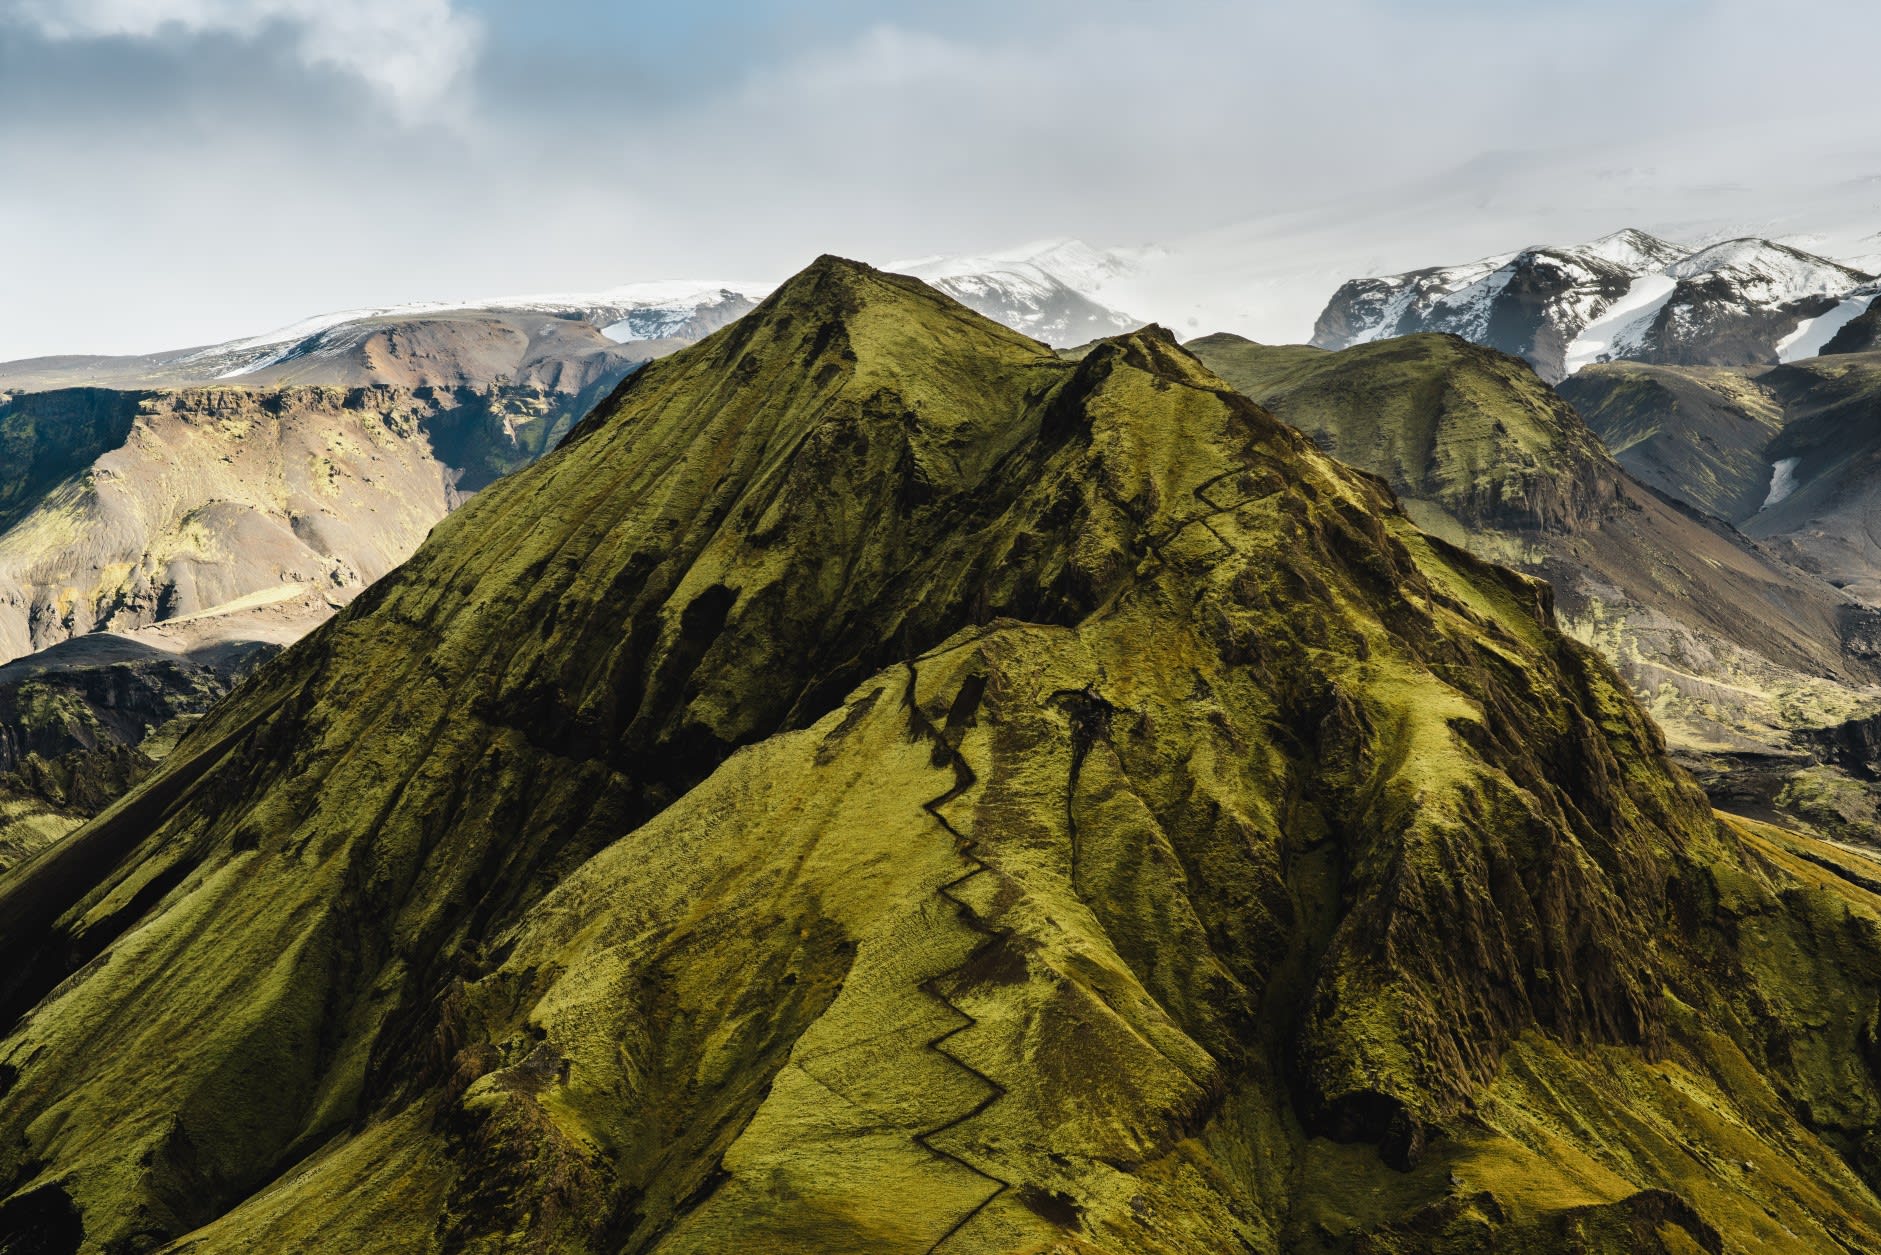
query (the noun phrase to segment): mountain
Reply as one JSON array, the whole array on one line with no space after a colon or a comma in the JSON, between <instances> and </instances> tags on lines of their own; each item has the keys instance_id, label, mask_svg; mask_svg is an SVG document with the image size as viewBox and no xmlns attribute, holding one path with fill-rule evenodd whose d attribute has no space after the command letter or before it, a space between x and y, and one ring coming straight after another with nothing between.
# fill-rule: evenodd
<instances>
[{"instance_id":1,"label":"mountain","mask_svg":"<svg viewBox=\"0 0 1881 1255\"><path fill-rule=\"evenodd\" d=\"M1881 452L1881 352L1835 352L1765 368L1712 371L1618 363L1593 368L1560 386L1625 463L1669 494L1694 504L1781 549L1793 562L1835 583L1866 605L1881 606L1881 541L1870 536L1869 517L1881 505L1871 489Z\"/></svg>"},{"instance_id":2,"label":"mountain","mask_svg":"<svg viewBox=\"0 0 1881 1255\"><path fill-rule=\"evenodd\" d=\"M734 326L642 370L552 454L490 487L440 524L412 559L248 680L109 813L0 878L0 1238L17 1250L732 1250L1649 1252L1873 1248L1881 1244L1874 1011L1881 989L1880 867L1861 854L1712 814L1608 668L1554 628L1545 587L1418 532L1379 479L1343 468L1150 328L1066 361L910 280L823 258Z\"/></svg>"},{"instance_id":3,"label":"mountain","mask_svg":"<svg viewBox=\"0 0 1881 1255\"><path fill-rule=\"evenodd\" d=\"M273 650L264 647L208 648L184 655L106 632L66 641L0 667L0 872L55 841L104 810L144 776L173 746L185 727L230 690L236 680Z\"/></svg>"},{"instance_id":4,"label":"mountain","mask_svg":"<svg viewBox=\"0 0 1881 1255\"><path fill-rule=\"evenodd\" d=\"M240 621L255 640L291 640L410 553L426 531L462 497L542 453L639 365L735 319L751 302L726 290L680 285L641 285L590 298L544 298L502 309L409 309L331 314L279 332L210 348L122 359L56 359L0 364L0 427L0 663L85 632L193 623L188 635L200 639L208 621Z\"/></svg>"},{"instance_id":5,"label":"mountain","mask_svg":"<svg viewBox=\"0 0 1881 1255\"><path fill-rule=\"evenodd\" d=\"M1881 714L1881 670L1872 642L1878 620L1834 585L1632 478L1609 454L1593 430L1522 361L1455 337L1423 333L1332 352L1304 346L1268 347L1223 334L1192 341L1188 347L1217 373L1344 461L1388 479L1412 519L1435 535L1550 581L1566 629L1607 656L1662 724L1676 752L1724 801L1770 813L1779 809L1841 835L1856 831L1872 800L1852 816L1798 783L1825 780L1822 741L1847 724ZM1836 761L1828 766L1842 791L1867 795L1865 774Z\"/></svg>"},{"instance_id":6,"label":"mountain","mask_svg":"<svg viewBox=\"0 0 1881 1255\"><path fill-rule=\"evenodd\" d=\"M21 474L0 473L0 499L14 503L0 515L0 662L99 629L133 632L162 625L198 639L213 630L254 639L291 640L406 557L462 495L538 454L618 379L603 374L583 391L567 393L495 385L485 388L204 387L161 392L78 389L22 394L0 404L0 435Z\"/></svg>"},{"instance_id":7,"label":"mountain","mask_svg":"<svg viewBox=\"0 0 1881 1255\"><path fill-rule=\"evenodd\" d=\"M541 454L641 363L715 330L752 306L722 286L641 284L593 297L533 298L498 308L412 307L331 315L246 341L134 358L71 358L0 364L0 393L0 664L30 659L33 677L18 687L0 678L0 863L52 839L103 808L150 767L168 743L165 729L208 708L250 663L306 633L413 550L429 528L465 496Z\"/></svg>"},{"instance_id":8,"label":"mountain","mask_svg":"<svg viewBox=\"0 0 1881 1255\"><path fill-rule=\"evenodd\" d=\"M1105 277L1121 272L1121 261L1104 257L1074 240L1040 247L1034 255L932 258L890 264L890 269L919 277L985 316L1054 346L1069 346L1132 330L1143 321L1103 305L1073 285L1100 286Z\"/></svg>"},{"instance_id":9,"label":"mountain","mask_svg":"<svg viewBox=\"0 0 1881 1255\"><path fill-rule=\"evenodd\" d=\"M1677 284L1665 303L1639 333L1637 350L1617 336L1614 355L1686 365L1725 365L1751 362L1772 363L1813 356L1838 326L1865 305L1846 299L1857 289L1872 282L1875 277L1790 247L1763 240L1732 240L1704 249L1667 269Z\"/></svg>"},{"instance_id":10,"label":"mountain","mask_svg":"<svg viewBox=\"0 0 1881 1255\"><path fill-rule=\"evenodd\" d=\"M1348 281L1338 289L1315 324L1313 344L1336 349L1419 331L1447 332L1525 358L1549 382L1558 382L1593 362L1620 359L1688 365L1729 365L1786 360L1815 353L1855 311L1849 300L1874 277L1771 240L1739 239L1692 251L1629 229L1574 248L1531 248L1465 265Z\"/></svg>"},{"instance_id":11,"label":"mountain","mask_svg":"<svg viewBox=\"0 0 1881 1255\"><path fill-rule=\"evenodd\" d=\"M1714 517L1739 525L1754 515L1771 495L1772 469L1766 450L1786 420L1780 401L1758 383L1759 368L1663 366L1632 362L1592 364L1557 385L1558 392L1572 405L1622 465L1643 482Z\"/></svg>"},{"instance_id":12,"label":"mountain","mask_svg":"<svg viewBox=\"0 0 1881 1255\"><path fill-rule=\"evenodd\" d=\"M723 285L681 281L635 284L598 293L509 298L478 305L431 304L348 311L318 316L270 333L216 345L129 357L64 356L0 363L0 391L46 390L63 387L166 388L237 381L247 387L298 385L433 387L486 387L496 383L551 391L578 392L602 374L619 378L631 366L701 338L751 309L752 299Z\"/></svg>"},{"instance_id":13,"label":"mountain","mask_svg":"<svg viewBox=\"0 0 1881 1255\"><path fill-rule=\"evenodd\" d=\"M1772 466L1772 488L1761 510L1742 524L1746 532L1782 543L1808 566L1841 585L1870 605L1881 606L1881 541L1871 521L1881 506L1881 483L1876 474L1881 465L1881 353L1838 353L1792 363L1761 375L1758 382L1781 404L1786 422L1765 450Z\"/></svg>"}]
</instances>

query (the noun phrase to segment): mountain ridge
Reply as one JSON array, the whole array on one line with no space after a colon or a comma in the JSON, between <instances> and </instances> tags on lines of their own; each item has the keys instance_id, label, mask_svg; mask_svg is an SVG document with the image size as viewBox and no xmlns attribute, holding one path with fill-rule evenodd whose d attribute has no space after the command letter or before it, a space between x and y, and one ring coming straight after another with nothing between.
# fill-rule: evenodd
<instances>
[{"instance_id":1,"label":"mountain ridge","mask_svg":"<svg viewBox=\"0 0 1881 1255\"><path fill-rule=\"evenodd\" d=\"M718 1251L763 1242L812 1249L1470 1250L1690 1252L1724 1242L1869 1243L1881 1230L1867 1149L1881 1094L1858 1049L1881 968L1874 904L1773 834L1720 824L1604 663L1553 629L1545 586L1417 532L1381 481L1339 465L1155 330L1112 339L1071 363L910 280L825 257L737 324L634 375L553 452L450 514L411 560L244 683L129 798L0 880L0 940L28 960L1 972L0 1232L59 1232L71 1248L184 1240L194 1248ZM1686 1128L1747 1171L1724 1181L1687 1149Z\"/></svg>"},{"instance_id":2,"label":"mountain ridge","mask_svg":"<svg viewBox=\"0 0 1881 1255\"><path fill-rule=\"evenodd\" d=\"M1619 359L1683 365L1729 365L1784 360L1791 351L1801 352L1810 327L1874 280L1874 276L1774 241L1752 238L1728 240L1692 250L1630 229L1575 248L1533 247L1461 266L1435 267L1377 278L1349 280L1334 294L1315 325L1312 344L1338 349L1384 337L1426 330L1450 332L1525 358L1551 384L1591 363Z\"/></svg>"},{"instance_id":3,"label":"mountain ridge","mask_svg":"<svg viewBox=\"0 0 1881 1255\"><path fill-rule=\"evenodd\" d=\"M1730 804L1775 814L1780 798L1790 817L1856 840L1866 837L1860 810L1846 815L1797 790L1823 768L1820 738L1881 708L1881 686L1865 610L1848 593L1792 559L1786 546L1761 543L1622 469L1640 463L1644 442L1625 443L1616 400L1599 411L1600 436L1521 360L1449 335L1418 333L1336 351L1299 346L1269 347L1221 334L1189 343L1212 368L1338 456L1386 477L1417 524L1477 553L1549 580L1563 626L1618 668L1665 729L1680 758ZM1621 372L1683 380L1690 370L1630 364L1587 371L1598 381ZM1704 465L1663 434L1664 451L1642 465ZM1746 446L1737 459L1765 480L1769 468ZM1837 785L1859 793L1866 768Z\"/></svg>"}]
</instances>

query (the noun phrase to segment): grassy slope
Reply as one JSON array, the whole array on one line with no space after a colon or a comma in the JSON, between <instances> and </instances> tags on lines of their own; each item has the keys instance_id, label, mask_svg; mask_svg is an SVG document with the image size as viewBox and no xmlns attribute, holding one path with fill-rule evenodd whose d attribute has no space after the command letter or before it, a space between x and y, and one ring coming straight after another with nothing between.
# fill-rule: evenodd
<instances>
[{"instance_id":1,"label":"grassy slope","mask_svg":"<svg viewBox=\"0 0 1881 1255\"><path fill-rule=\"evenodd\" d=\"M0 1223L100 1244L183 1237L183 1250L1351 1250L1672 1251L1865 1249L1881 1243L1876 1079L1859 1048L1881 989L1881 915L1851 882L1717 823L1606 667L1551 627L1541 587L1415 531L1379 482L1334 463L1154 332L1102 344L1074 366L903 279L824 259L738 325L647 371L559 451L445 521L410 563L246 685L115 811L0 882L8 1035L0 1045Z\"/></svg>"},{"instance_id":2,"label":"grassy slope","mask_svg":"<svg viewBox=\"0 0 1881 1255\"><path fill-rule=\"evenodd\" d=\"M1209 336L1190 345L1223 376L1351 461L1390 479L1414 519L1483 555L1550 578L1569 628L1620 667L1683 752L1742 783L1739 754L1774 764L1744 796L1766 804L1784 788L1783 779L1804 765L1798 735L1874 711L1878 700L1872 663L1845 647L1845 595L1758 549L1727 528L1677 507L1625 477L1573 411L1516 360L1449 337L1423 335L1331 353L1293 347L1269 348L1231 336ZM1836 813L1790 792L1798 810L1840 829ZM1449 465L1468 466L1468 477L1441 473ZM1551 498L1532 486L1550 480L1557 486Z\"/></svg>"},{"instance_id":3,"label":"grassy slope","mask_svg":"<svg viewBox=\"0 0 1881 1255\"><path fill-rule=\"evenodd\" d=\"M1407 498L1438 508L1464 528L1531 526L1570 529L1603 510L1618 490L1610 463L1586 426L1563 418L1560 405L1522 361L1446 335L1422 334L1362 345L1333 354L1303 346L1266 346L1226 334L1199 338L1188 347L1230 382L1284 416L1291 411L1304 417L1288 420L1308 429L1334 457L1384 476Z\"/></svg>"}]
</instances>

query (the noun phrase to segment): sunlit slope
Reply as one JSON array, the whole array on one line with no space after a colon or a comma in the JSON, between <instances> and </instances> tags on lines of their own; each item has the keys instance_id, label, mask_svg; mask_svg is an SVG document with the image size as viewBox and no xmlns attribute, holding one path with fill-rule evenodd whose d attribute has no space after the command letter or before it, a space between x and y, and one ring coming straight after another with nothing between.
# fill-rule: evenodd
<instances>
[{"instance_id":1,"label":"sunlit slope","mask_svg":"<svg viewBox=\"0 0 1881 1255\"><path fill-rule=\"evenodd\" d=\"M50 1249L621 1251L1635 1251L1864 1249L1881 1241L1871 1136L1881 1105L1867 1054L1881 974L1873 900L1718 823L1612 673L1553 627L1542 586L1417 532L1381 482L1338 465L1153 330L1102 344L1073 365L912 282L826 257L733 327L641 374L555 454L499 483L440 525L414 558L244 686L115 810L0 880L8 1034L0 1046L0 1233Z\"/></svg>"},{"instance_id":2,"label":"sunlit slope","mask_svg":"<svg viewBox=\"0 0 1881 1255\"><path fill-rule=\"evenodd\" d=\"M1414 335L1329 353L1299 346L1267 346L1220 334L1189 345L1214 370L1340 457L1388 478L1415 522L1457 543L1550 580L1565 627L1617 666L1709 787L1737 805L1781 806L1831 830L1846 831L1854 821L1814 798L1819 739L1881 709L1871 632L1847 593L1783 555L1629 477L1573 409L1518 360L1450 336ZM1629 364L1592 368L1581 377L1668 370ZM1863 793L1866 786L1831 766L1835 789Z\"/></svg>"}]
</instances>

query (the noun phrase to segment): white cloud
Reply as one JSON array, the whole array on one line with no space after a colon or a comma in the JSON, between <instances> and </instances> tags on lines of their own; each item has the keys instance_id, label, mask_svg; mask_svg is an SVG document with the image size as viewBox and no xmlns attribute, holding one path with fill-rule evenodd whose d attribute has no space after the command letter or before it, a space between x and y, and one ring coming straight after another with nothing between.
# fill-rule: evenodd
<instances>
[{"instance_id":1,"label":"white cloud","mask_svg":"<svg viewBox=\"0 0 1881 1255\"><path fill-rule=\"evenodd\" d=\"M482 33L478 21L454 8L452 0L0 0L0 16L25 24L52 39L152 38L175 32L187 35L222 34L252 39L277 28L288 31L296 55L307 65L355 75L380 92L410 121L435 111L447 100L476 60Z\"/></svg>"}]
</instances>

